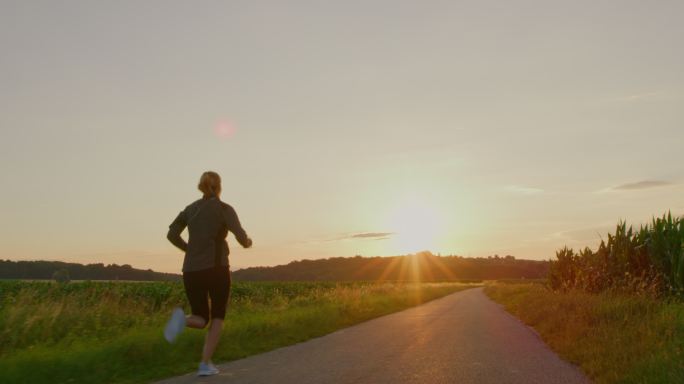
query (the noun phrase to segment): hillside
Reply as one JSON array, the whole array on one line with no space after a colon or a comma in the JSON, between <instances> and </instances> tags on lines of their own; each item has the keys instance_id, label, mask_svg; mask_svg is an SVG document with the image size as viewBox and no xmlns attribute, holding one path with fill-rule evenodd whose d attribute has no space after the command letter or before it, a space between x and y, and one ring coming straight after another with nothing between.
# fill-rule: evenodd
<instances>
[{"instance_id":1,"label":"hillside","mask_svg":"<svg viewBox=\"0 0 684 384\"><path fill-rule=\"evenodd\" d=\"M270 267L253 267L234 271L232 276L235 280L254 281L307 281L311 280L348 281L449 281L468 279L507 279L520 278L533 279L546 277L549 265L548 261L518 260L512 256L480 258L468 258L457 256L435 256L426 251L415 255L386 257L339 257L326 259L293 261L285 265Z\"/></svg>"}]
</instances>

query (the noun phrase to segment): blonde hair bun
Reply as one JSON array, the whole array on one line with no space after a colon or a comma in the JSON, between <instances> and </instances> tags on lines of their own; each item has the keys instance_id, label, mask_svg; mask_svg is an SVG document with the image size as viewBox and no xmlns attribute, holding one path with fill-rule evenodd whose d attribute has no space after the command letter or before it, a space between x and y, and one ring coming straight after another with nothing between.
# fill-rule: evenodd
<instances>
[{"instance_id":1,"label":"blonde hair bun","mask_svg":"<svg viewBox=\"0 0 684 384\"><path fill-rule=\"evenodd\" d=\"M198 185L198 189L206 196L218 196L221 192L221 179L218 173L212 171L208 171L203 173L199 181Z\"/></svg>"}]
</instances>

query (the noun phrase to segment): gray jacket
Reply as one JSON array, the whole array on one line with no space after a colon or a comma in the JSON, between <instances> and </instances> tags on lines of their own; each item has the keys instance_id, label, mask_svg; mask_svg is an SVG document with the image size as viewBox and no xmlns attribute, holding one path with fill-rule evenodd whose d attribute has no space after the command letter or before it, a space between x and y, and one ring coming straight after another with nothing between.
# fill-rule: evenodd
<instances>
[{"instance_id":1,"label":"gray jacket","mask_svg":"<svg viewBox=\"0 0 684 384\"><path fill-rule=\"evenodd\" d=\"M229 266L228 258L229 250L226 238L229 231L233 233L240 244L244 247L251 247L251 241L242 227L235 211L231 206L212 196L199 199L189 205L182 211L178 215L169 227L167 239L176 246L185 252L182 272L196 271L211 268L215 266ZM189 237L187 244L180 235L187 226Z\"/></svg>"}]
</instances>

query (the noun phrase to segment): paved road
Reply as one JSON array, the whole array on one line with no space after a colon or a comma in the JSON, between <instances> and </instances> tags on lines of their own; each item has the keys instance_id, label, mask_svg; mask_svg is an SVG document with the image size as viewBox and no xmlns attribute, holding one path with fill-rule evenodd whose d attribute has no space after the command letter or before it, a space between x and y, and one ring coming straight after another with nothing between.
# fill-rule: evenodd
<instances>
[{"instance_id":1,"label":"paved road","mask_svg":"<svg viewBox=\"0 0 684 384\"><path fill-rule=\"evenodd\" d=\"M316 384L367 383L371 384L434 383L526 383L589 383L588 379L574 366L562 360L545 345L533 331L489 299L479 287L453 294L426 304L379 318L302 343L243 359L220 365L221 374L208 378L197 378L190 374L162 382L171 384L188 383L276 383Z\"/></svg>"}]
</instances>

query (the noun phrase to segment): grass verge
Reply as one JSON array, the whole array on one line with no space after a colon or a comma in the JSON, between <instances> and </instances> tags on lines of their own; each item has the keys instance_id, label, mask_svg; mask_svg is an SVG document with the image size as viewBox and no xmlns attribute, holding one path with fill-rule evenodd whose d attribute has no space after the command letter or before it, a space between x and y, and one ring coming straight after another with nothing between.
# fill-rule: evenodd
<instances>
[{"instance_id":1,"label":"grass verge","mask_svg":"<svg viewBox=\"0 0 684 384\"><path fill-rule=\"evenodd\" d=\"M503 305L507 310L538 331L545 342L563 358L579 366L596 383L684 383L684 303L670 300L656 300L651 298L604 293L596 295L578 291L563 293L552 292L540 284L492 284L485 287L485 292L489 297Z\"/></svg>"},{"instance_id":2,"label":"grass verge","mask_svg":"<svg viewBox=\"0 0 684 384\"><path fill-rule=\"evenodd\" d=\"M0 383L139 383L194 371L200 357L204 331L186 330L173 345L168 345L162 336L162 329L172 306L183 301L181 285L172 283L72 283L65 286L42 282L22 283L13 282L0 287L0 343ZM215 355L215 362L224 362L263 352L323 335L344 327L419 304L473 286L468 284L316 283L239 283L234 286L233 295L222 338Z\"/></svg>"}]
</instances>

